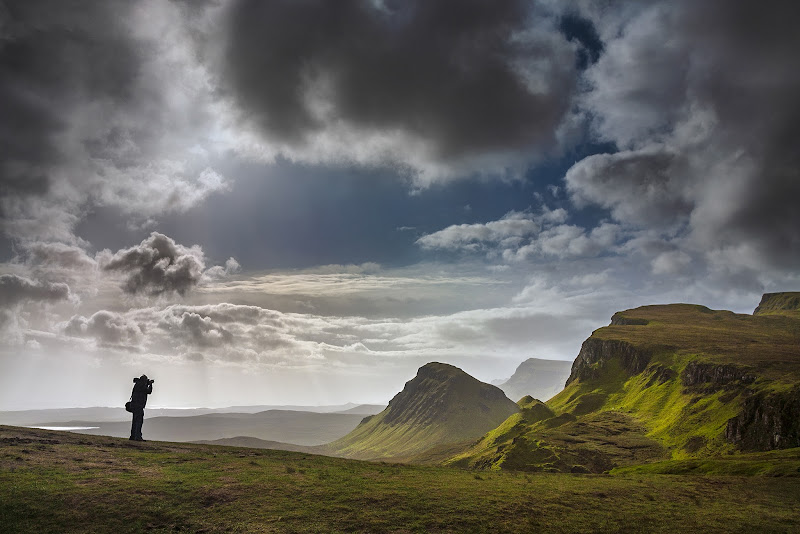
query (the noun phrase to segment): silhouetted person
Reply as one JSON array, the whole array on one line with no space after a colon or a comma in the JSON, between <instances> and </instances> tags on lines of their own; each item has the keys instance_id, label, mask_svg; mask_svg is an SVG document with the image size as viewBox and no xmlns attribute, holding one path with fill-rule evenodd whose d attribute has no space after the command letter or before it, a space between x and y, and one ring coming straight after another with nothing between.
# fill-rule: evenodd
<instances>
[{"instance_id":1,"label":"silhouetted person","mask_svg":"<svg viewBox=\"0 0 800 534\"><path fill-rule=\"evenodd\" d=\"M147 395L151 394L154 380L149 380L147 376L143 374L140 378L133 378L134 384L131 397L131 404L133 416L132 423L130 440L143 441L142 432L142 427L144 414L144 410L147 400Z\"/></svg>"}]
</instances>

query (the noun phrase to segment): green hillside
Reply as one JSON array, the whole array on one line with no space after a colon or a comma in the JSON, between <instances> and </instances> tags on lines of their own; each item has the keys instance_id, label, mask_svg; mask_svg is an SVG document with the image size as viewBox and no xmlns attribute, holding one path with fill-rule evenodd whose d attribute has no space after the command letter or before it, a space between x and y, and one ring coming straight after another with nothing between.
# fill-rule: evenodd
<instances>
[{"instance_id":1,"label":"green hillside","mask_svg":"<svg viewBox=\"0 0 800 534\"><path fill-rule=\"evenodd\" d=\"M769 309L750 316L685 304L646 306L614 314L610 325L597 330L584 342L564 390L546 403L550 413L524 408L465 451L448 460L449 464L487 468L596 472L658 460L673 461L800 446L800 318L793 295L775 294L764 297Z\"/></svg>"},{"instance_id":2,"label":"green hillside","mask_svg":"<svg viewBox=\"0 0 800 534\"><path fill-rule=\"evenodd\" d=\"M328 445L328 449L334 454L346 457L362 459L381 459L431 461L439 459L440 453L432 453L431 449L443 451L442 458L453 454L448 445L479 437L502 422L510 415L518 411L517 406L496 387L479 381L457 368L450 365L433 362L420 368L416 377L405 384L404 389L393 398L385 410L376 415L365 418L350 434Z\"/></svg>"},{"instance_id":3,"label":"green hillside","mask_svg":"<svg viewBox=\"0 0 800 534\"><path fill-rule=\"evenodd\" d=\"M0 426L0 531L18 533L90 533L241 532L320 533L365 532L382 533L425 532L559 533L570 532L790 532L799 530L800 477L676 476L641 473L613 475L529 474L517 472L478 472L448 468L365 462L282 451L159 442L137 443L124 439ZM796 457L786 462L796 473L800 463Z\"/></svg>"}]
</instances>

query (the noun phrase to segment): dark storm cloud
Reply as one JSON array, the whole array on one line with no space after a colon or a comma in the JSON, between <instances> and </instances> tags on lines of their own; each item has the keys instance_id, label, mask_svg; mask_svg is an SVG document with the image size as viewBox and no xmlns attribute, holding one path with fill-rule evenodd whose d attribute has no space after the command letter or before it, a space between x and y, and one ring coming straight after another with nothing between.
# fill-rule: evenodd
<instances>
[{"instance_id":1,"label":"dark storm cloud","mask_svg":"<svg viewBox=\"0 0 800 534\"><path fill-rule=\"evenodd\" d=\"M231 89L246 116L255 120L272 140L300 146L311 136L343 123L365 131L400 132L422 142L438 162L483 154L527 149L552 142L556 128L568 106L574 79L574 50L556 30L558 21L531 12L531 4L520 1L439 1L377 2L353 0L330 2L324 0L267 2L241 0L230 9L226 73Z\"/></svg>"},{"instance_id":2,"label":"dark storm cloud","mask_svg":"<svg viewBox=\"0 0 800 534\"><path fill-rule=\"evenodd\" d=\"M120 250L113 254L109 251L105 251L99 255L99 262L103 270L120 272L126 275L124 290L130 294L143 293L157 295L175 292L182 295L197 285L201 280L205 266L203 251L198 247L184 247L169 237L154 231L149 237L136 246Z\"/></svg>"},{"instance_id":3,"label":"dark storm cloud","mask_svg":"<svg viewBox=\"0 0 800 534\"><path fill-rule=\"evenodd\" d=\"M5 307L10 307L21 303L30 301L35 302L54 302L66 300L70 297L70 291L68 286L63 283L42 283L20 276L12 274L0 275L0 306Z\"/></svg>"},{"instance_id":4,"label":"dark storm cloud","mask_svg":"<svg viewBox=\"0 0 800 534\"><path fill-rule=\"evenodd\" d=\"M586 73L588 89L580 98L600 140L614 142L627 152L604 156L592 156L577 164L566 176L574 200L583 203L591 202L609 208L616 219L645 228L663 229L666 218L689 219L688 246L727 268L742 266L793 269L800 260L800 210L796 207L800 196L800 55L800 35L795 25L800 16L800 3L781 1L758 2L734 1L639 3L624 10L594 10L595 20L605 43L605 53Z\"/></svg>"},{"instance_id":5,"label":"dark storm cloud","mask_svg":"<svg viewBox=\"0 0 800 534\"><path fill-rule=\"evenodd\" d=\"M0 5L0 144L3 148L0 158L0 192L4 195L42 195L49 189L51 169L69 157L60 138L70 127L66 113L79 101L111 99L121 104L132 101L131 89L139 72L140 59L128 31L121 23L128 8L128 2L52 2L33 0L9 0Z\"/></svg>"},{"instance_id":6,"label":"dark storm cloud","mask_svg":"<svg viewBox=\"0 0 800 534\"><path fill-rule=\"evenodd\" d=\"M199 65L187 37L199 23L190 11L165 2L12 0L0 3L0 160L0 230L16 241L57 241L84 245L73 231L90 206L114 206L130 220L140 223L165 212L182 212L205 199L210 193L226 189L227 181L208 166L216 116L211 110L213 100L205 69Z\"/></svg>"}]
</instances>

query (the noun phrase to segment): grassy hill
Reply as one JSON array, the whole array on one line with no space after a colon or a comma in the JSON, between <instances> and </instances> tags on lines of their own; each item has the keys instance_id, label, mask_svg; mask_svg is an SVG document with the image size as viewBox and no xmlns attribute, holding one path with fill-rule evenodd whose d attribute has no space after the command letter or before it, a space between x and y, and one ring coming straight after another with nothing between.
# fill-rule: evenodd
<instances>
[{"instance_id":1,"label":"grassy hill","mask_svg":"<svg viewBox=\"0 0 800 534\"><path fill-rule=\"evenodd\" d=\"M291 452L162 442L138 443L116 438L0 426L0 523L3 532L28 533L226 532L435 532L527 532L552 533L575 532L790 532L799 530L800 477L656 475L648 472L613 475L529 474L518 472L476 472L449 468L363 462ZM796 457L782 462L796 471L800 465Z\"/></svg>"},{"instance_id":2,"label":"grassy hill","mask_svg":"<svg viewBox=\"0 0 800 534\"><path fill-rule=\"evenodd\" d=\"M474 439L495 427L518 409L498 388L479 381L457 368L450 365L433 362L420 368L416 377L407 382L403 390L392 399L386 409L376 415L365 418L352 432L327 446L335 454L351 458L409 460L422 453L424 458L432 459L438 456L429 451L437 446L440 451L452 452L447 449L448 444Z\"/></svg>"},{"instance_id":3,"label":"grassy hill","mask_svg":"<svg viewBox=\"0 0 800 534\"><path fill-rule=\"evenodd\" d=\"M543 406L526 406L467 450L448 460L450 464L474 467L589 472L597 472L657 460L674 461L800 446L800 317L793 294L767 294L755 315L745 315L688 304L646 306L614 314L610 325L597 330L584 343L572 369L566 388Z\"/></svg>"},{"instance_id":4,"label":"grassy hill","mask_svg":"<svg viewBox=\"0 0 800 534\"><path fill-rule=\"evenodd\" d=\"M534 358L529 358L520 364L510 378L498 386L511 400L518 400L527 395L542 400L547 400L562 390L565 382L569 376L572 362L557 360L550 360Z\"/></svg>"}]
</instances>

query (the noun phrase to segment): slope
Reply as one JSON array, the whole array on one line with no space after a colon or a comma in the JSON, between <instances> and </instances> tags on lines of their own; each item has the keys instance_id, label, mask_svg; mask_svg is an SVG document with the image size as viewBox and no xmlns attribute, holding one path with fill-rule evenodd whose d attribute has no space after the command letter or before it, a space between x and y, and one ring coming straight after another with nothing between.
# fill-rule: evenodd
<instances>
[{"instance_id":1,"label":"slope","mask_svg":"<svg viewBox=\"0 0 800 534\"><path fill-rule=\"evenodd\" d=\"M420 368L416 377L405 384L404 389L393 398L381 413L366 418L348 435L328 445L335 455L363 459L409 459L434 447L476 438L495 427L518 409L497 387L481 382L459 369L450 365L433 362Z\"/></svg>"},{"instance_id":2,"label":"slope","mask_svg":"<svg viewBox=\"0 0 800 534\"><path fill-rule=\"evenodd\" d=\"M546 403L551 414L536 418L526 417L525 407L464 452L448 460L451 464L490 468L601 472L618 467L656 460L678 460L715 457L725 453L779 449L800 446L800 313L794 309L794 299L783 294L772 294L762 299L762 307L752 316L684 304L646 306L614 314L610 325L595 331L583 344L564 390Z\"/></svg>"},{"instance_id":3,"label":"slope","mask_svg":"<svg viewBox=\"0 0 800 534\"><path fill-rule=\"evenodd\" d=\"M499 385L509 399L518 400L527 395L542 400L547 400L562 390L571 370L571 362L560 360L550 360L534 358L529 358L521 363L510 378Z\"/></svg>"},{"instance_id":4,"label":"slope","mask_svg":"<svg viewBox=\"0 0 800 534\"><path fill-rule=\"evenodd\" d=\"M169 532L538 532L791 532L800 530L797 502L800 498L799 459L786 459L785 477L619 475L595 477L564 475L544 476L515 473L477 473L458 469L363 462L291 452L162 442L136 443L121 439L0 426L0 523L2 532L114 533Z\"/></svg>"}]
</instances>

